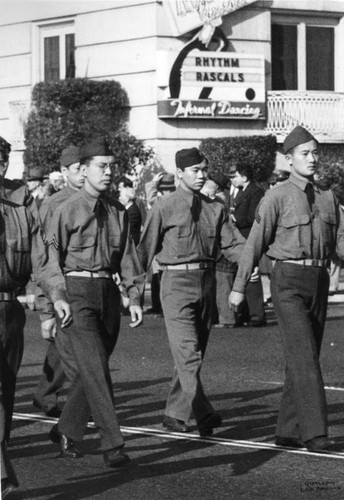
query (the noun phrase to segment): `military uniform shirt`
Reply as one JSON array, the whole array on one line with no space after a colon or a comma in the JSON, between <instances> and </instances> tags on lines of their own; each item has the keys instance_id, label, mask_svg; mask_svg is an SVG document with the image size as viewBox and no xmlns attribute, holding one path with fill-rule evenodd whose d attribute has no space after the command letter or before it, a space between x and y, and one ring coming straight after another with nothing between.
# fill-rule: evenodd
<instances>
[{"instance_id":1,"label":"military uniform shirt","mask_svg":"<svg viewBox=\"0 0 344 500\"><path fill-rule=\"evenodd\" d=\"M344 218L338 202L332 191L328 190L323 190L313 184L314 202L310 207L306 192L306 186L311 182L291 175L288 180L266 193L257 209L256 219L253 225L241 258L238 273L233 288L237 292L244 293L246 285L249 280L253 267L257 264L262 254L266 252L267 256L274 260L326 259L330 258L335 249L340 257L344 258Z\"/></svg>"},{"instance_id":2,"label":"military uniform shirt","mask_svg":"<svg viewBox=\"0 0 344 500\"><path fill-rule=\"evenodd\" d=\"M47 233L47 240L49 247L49 261L51 253L56 255L64 274L73 271L89 271L93 272L106 271L114 274L118 273L123 279L123 285L127 289L131 305L139 303L139 296L143 286L144 277L129 230L128 216L123 206L117 202L109 202L102 198L94 198L83 188L57 208ZM49 295L53 301L65 296L65 281L60 281L52 286L46 285L49 289Z\"/></svg>"},{"instance_id":3,"label":"military uniform shirt","mask_svg":"<svg viewBox=\"0 0 344 500\"><path fill-rule=\"evenodd\" d=\"M0 292L13 292L25 286L29 279L32 269L38 278L41 271L41 267L45 261L45 249L38 222L32 215L26 207L20 206L12 206L6 203L0 203Z\"/></svg>"},{"instance_id":4,"label":"military uniform shirt","mask_svg":"<svg viewBox=\"0 0 344 500\"><path fill-rule=\"evenodd\" d=\"M149 212L138 249L138 253L143 265L144 269L148 268L156 253L156 259L160 265L172 265L184 263L216 261L221 251L229 261L237 262L242 251L245 241L231 223L222 203L199 194L198 198L200 203L198 221L193 220L191 211L194 195L179 186L176 191L160 199Z\"/></svg>"},{"instance_id":5,"label":"military uniform shirt","mask_svg":"<svg viewBox=\"0 0 344 500\"><path fill-rule=\"evenodd\" d=\"M45 231L47 231L50 221L57 208L63 203L76 193L79 190L74 189L69 186L63 187L63 189L44 199L40 209L40 217Z\"/></svg>"}]
</instances>

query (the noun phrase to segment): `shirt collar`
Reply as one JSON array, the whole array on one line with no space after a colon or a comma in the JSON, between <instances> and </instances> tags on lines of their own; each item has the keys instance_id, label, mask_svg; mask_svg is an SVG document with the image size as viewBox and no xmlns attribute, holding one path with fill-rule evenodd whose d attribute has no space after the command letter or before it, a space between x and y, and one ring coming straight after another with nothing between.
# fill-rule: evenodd
<instances>
[{"instance_id":1,"label":"shirt collar","mask_svg":"<svg viewBox=\"0 0 344 500\"><path fill-rule=\"evenodd\" d=\"M85 187L82 187L80 190L80 194L90 207L92 211L95 211L95 209L98 199L102 202L103 207L107 210L107 207L105 202L103 196L94 197L86 191Z\"/></svg>"},{"instance_id":2,"label":"shirt collar","mask_svg":"<svg viewBox=\"0 0 344 500\"><path fill-rule=\"evenodd\" d=\"M314 190L314 191L319 192L319 189L317 185L305 178L299 178L292 174L290 174L289 178L290 182L291 182L299 188L304 191L306 190L306 186L309 184L313 186Z\"/></svg>"},{"instance_id":3,"label":"shirt collar","mask_svg":"<svg viewBox=\"0 0 344 500\"><path fill-rule=\"evenodd\" d=\"M178 186L177 189L177 191L183 199L187 202L190 207L192 206L193 198L195 194L197 195L197 193L187 191L180 186Z\"/></svg>"}]
</instances>

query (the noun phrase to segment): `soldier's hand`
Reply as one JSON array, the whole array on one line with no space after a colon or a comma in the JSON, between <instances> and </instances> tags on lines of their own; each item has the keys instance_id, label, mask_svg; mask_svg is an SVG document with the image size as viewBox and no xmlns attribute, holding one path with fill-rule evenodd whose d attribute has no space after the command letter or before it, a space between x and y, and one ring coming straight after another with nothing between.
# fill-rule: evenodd
<instances>
[{"instance_id":1,"label":"soldier's hand","mask_svg":"<svg viewBox=\"0 0 344 500\"><path fill-rule=\"evenodd\" d=\"M54 307L58 315L61 320L61 328L64 328L68 326L72 323L72 317L70 305L65 301L61 299L59 300L58 300L54 303Z\"/></svg>"},{"instance_id":2,"label":"soldier's hand","mask_svg":"<svg viewBox=\"0 0 344 500\"><path fill-rule=\"evenodd\" d=\"M134 306L129 306L129 309L131 317L132 322L130 323L130 327L134 328L135 327L139 326L142 322L143 318L143 312L141 307L136 305L132 305Z\"/></svg>"},{"instance_id":3,"label":"soldier's hand","mask_svg":"<svg viewBox=\"0 0 344 500\"><path fill-rule=\"evenodd\" d=\"M43 339L50 341L52 341L55 339L57 331L56 318L52 318L46 320L41 323L41 332Z\"/></svg>"},{"instance_id":4,"label":"soldier's hand","mask_svg":"<svg viewBox=\"0 0 344 500\"><path fill-rule=\"evenodd\" d=\"M229 306L233 311L237 312L239 307L244 300L244 294L240 293L241 292L232 291L229 296Z\"/></svg>"}]
</instances>

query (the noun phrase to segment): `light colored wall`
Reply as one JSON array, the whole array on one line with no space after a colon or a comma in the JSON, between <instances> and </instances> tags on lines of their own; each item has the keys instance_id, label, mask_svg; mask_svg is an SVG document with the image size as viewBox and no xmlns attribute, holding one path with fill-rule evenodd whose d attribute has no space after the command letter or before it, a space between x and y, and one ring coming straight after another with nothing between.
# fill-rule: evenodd
<instances>
[{"instance_id":1,"label":"light colored wall","mask_svg":"<svg viewBox=\"0 0 344 500\"><path fill-rule=\"evenodd\" d=\"M18 136L10 138L15 134L14 127L18 125L18 116L12 117L10 102L20 100L29 101L33 84L38 81L38 30L37 26L56 19L61 20L74 18L76 38L76 60L77 76L98 79L113 79L119 81L128 93L131 107L129 126L130 132L140 138L154 141L157 137L156 98L155 74L156 70L156 7L160 3L156 0L121 0L89 2L77 1L34 2L27 0L19 2L6 2L0 0L0 5L6 6L0 19L0 62L2 69L0 76L0 134L12 141L14 153L9 172L12 177L20 177L22 166Z\"/></svg>"},{"instance_id":2,"label":"light colored wall","mask_svg":"<svg viewBox=\"0 0 344 500\"><path fill-rule=\"evenodd\" d=\"M33 52L36 48L35 31L32 27L41 21L49 21L74 17L76 34L76 58L77 76L98 79L114 79L120 82L127 91L131 106L129 126L131 133L155 146L162 162L167 170L174 170L174 151L182 147L198 145L203 137L221 137L263 133L264 121L224 120L162 120L157 118L157 100L162 98L165 89L158 87L157 50L174 50L178 52L189 38L187 31L201 26L196 14L189 14L177 23L173 15L173 10L167 0L131 0L63 1L0 0L1 13L0 22L0 62L2 70L0 74L0 134L6 137L13 132L13 127L18 121L11 119L9 102L19 100L29 100L32 87L38 77L34 67L38 60ZM270 41L271 9L317 10L320 14L325 8L332 12L344 12L344 2L332 0L260 0L247 7L225 17L221 28L229 37L233 51L264 54L266 62L266 73L267 91L270 87ZM20 165L20 151L15 156L15 164ZM342 79L337 77L338 87L342 88ZM340 63L340 76L344 72L343 63ZM337 35L343 37L343 28Z\"/></svg>"}]
</instances>

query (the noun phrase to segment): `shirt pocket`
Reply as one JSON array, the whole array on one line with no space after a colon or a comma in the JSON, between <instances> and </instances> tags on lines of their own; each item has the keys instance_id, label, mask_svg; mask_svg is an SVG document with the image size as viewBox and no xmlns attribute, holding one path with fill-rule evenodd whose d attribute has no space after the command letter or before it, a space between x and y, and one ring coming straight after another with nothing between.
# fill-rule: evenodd
<instances>
[{"instance_id":1,"label":"shirt pocket","mask_svg":"<svg viewBox=\"0 0 344 500\"><path fill-rule=\"evenodd\" d=\"M336 237L337 225L337 221L336 214L332 212L319 212L320 226L321 224L321 231L323 236L322 240L325 252L325 255L332 252Z\"/></svg>"},{"instance_id":2,"label":"shirt pocket","mask_svg":"<svg viewBox=\"0 0 344 500\"><path fill-rule=\"evenodd\" d=\"M310 214L290 214L292 215L282 217L279 223L279 231L278 240L280 241L282 248L287 249L292 254L302 256L305 250L310 248L312 235Z\"/></svg>"},{"instance_id":3,"label":"shirt pocket","mask_svg":"<svg viewBox=\"0 0 344 500\"><path fill-rule=\"evenodd\" d=\"M31 257L30 242L28 238L21 238L23 237L15 239L9 238L6 239L6 258L8 266L11 271L12 278L19 279L25 281L28 279L31 271Z\"/></svg>"},{"instance_id":4,"label":"shirt pocket","mask_svg":"<svg viewBox=\"0 0 344 500\"><path fill-rule=\"evenodd\" d=\"M203 248L206 249L207 256L209 257L213 256L215 244L216 242L216 228L214 225L210 224L203 224L201 228L201 232L203 245Z\"/></svg>"},{"instance_id":5,"label":"shirt pocket","mask_svg":"<svg viewBox=\"0 0 344 500\"><path fill-rule=\"evenodd\" d=\"M6 244L8 249L13 252L30 252L30 243L28 238L20 238L14 239L10 238L6 238Z\"/></svg>"},{"instance_id":6,"label":"shirt pocket","mask_svg":"<svg viewBox=\"0 0 344 500\"><path fill-rule=\"evenodd\" d=\"M70 240L70 246L73 250L74 251L82 251L85 249L87 249L95 246L95 237L92 235L82 234Z\"/></svg>"},{"instance_id":7,"label":"shirt pocket","mask_svg":"<svg viewBox=\"0 0 344 500\"><path fill-rule=\"evenodd\" d=\"M186 257L190 255L191 247L191 243L192 235L191 226L180 226L178 232L178 256L179 258Z\"/></svg>"},{"instance_id":8,"label":"shirt pocket","mask_svg":"<svg viewBox=\"0 0 344 500\"><path fill-rule=\"evenodd\" d=\"M310 223L310 215L306 214L302 214L298 215L295 215L282 217L280 221L280 225L284 227L286 230L290 229L292 230L297 227L306 225Z\"/></svg>"}]
</instances>

